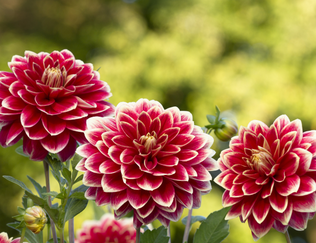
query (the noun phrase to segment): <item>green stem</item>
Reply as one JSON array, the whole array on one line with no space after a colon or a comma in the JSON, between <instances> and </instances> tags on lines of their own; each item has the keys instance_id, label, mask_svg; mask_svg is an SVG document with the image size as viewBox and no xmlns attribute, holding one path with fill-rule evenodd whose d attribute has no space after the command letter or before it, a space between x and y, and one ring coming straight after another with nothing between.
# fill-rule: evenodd
<instances>
[{"instance_id":1,"label":"green stem","mask_svg":"<svg viewBox=\"0 0 316 243\"><path fill-rule=\"evenodd\" d=\"M68 226L69 236L69 243L74 243L74 218L70 219L69 220L68 225L69 227Z\"/></svg>"},{"instance_id":2,"label":"green stem","mask_svg":"<svg viewBox=\"0 0 316 243\"><path fill-rule=\"evenodd\" d=\"M168 243L171 243L171 239L170 228L170 222L167 228L167 235L169 238Z\"/></svg>"},{"instance_id":3,"label":"green stem","mask_svg":"<svg viewBox=\"0 0 316 243\"><path fill-rule=\"evenodd\" d=\"M137 227L136 230L136 243L140 243L140 227Z\"/></svg>"},{"instance_id":4,"label":"green stem","mask_svg":"<svg viewBox=\"0 0 316 243\"><path fill-rule=\"evenodd\" d=\"M191 222L191 218L193 209L190 209L188 213L186 225L184 234L182 243L184 243L188 242L189 232L190 234Z\"/></svg>"},{"instance_id":5,"label":"green stem","mask_svg":"<svg viewBox=\"0 0 316 243\"><path fill-rule=\"evenodd\" d=\"M288 229L285 233L285 235L287 243L291 243L291 241L288 231Z\"/></svg>"},{"instance_id":6,"label":"green stem","mask_svg":"<svg viewBox=\"0 0 316 243\"><path fill-rule=\"evenodd\" d=\"M20 243L23 243L26 230L26 228L25 226L22 230L21 234Z\"/></svg>"},{"instance_id":7,"label":"green stem","mask_svg":"<svg viewBox=\"0 0 316 243\"><path fill-rule=\"evenodd\" d=\"M43 162L45 175L46 187L46 191L49 192L50 192L50 188L49 171L49 167L47 159L45 158ZM52 219L50 218L51 227L53 238L54 243L58 243L57 236L56 232L55 225ZM48 204L51 208L52 205L51 198L52 197L48 196Z\"/></svg>"},{"instance_id":8,"label":"green stem","mask_svg":"<svg viewBox=\"0 0 316 243\"><path fill-rule=\"evenodd\" d=\"M51 224L49 223L48 222L46 226L47 228L47 240L44 242L47 242L51 237Z\"/></svg>"},{"instance_id":9,"label":"green stem","mask_svg":"<svg viewBox=\"0 0 316 243\"><path fill-rule=\"evenodd\" d=\"M59 230L59 233L60 243L64 243L64 228L63 228Z\"/></svg>"}]
</instances>

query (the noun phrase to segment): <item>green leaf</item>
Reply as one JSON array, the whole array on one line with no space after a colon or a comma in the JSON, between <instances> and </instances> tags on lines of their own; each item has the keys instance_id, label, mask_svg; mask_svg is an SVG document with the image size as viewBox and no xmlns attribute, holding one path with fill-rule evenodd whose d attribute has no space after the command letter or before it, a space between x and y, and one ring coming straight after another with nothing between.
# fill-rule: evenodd
<instances>
[{"instance_id":1,"label":"green leaf","mask_svg":"<svg viewBox=\"0 0 316 243\"><path fill-rule=\"evenodd\" d=\"M57 172L62 170L63 164L59 159L51 157L52 156L53 156L55 155L51 155L49 156L47 156L46 163L47 161L50 167L51 167L53 171Z\"/></svg>"},{"instance_id":2,"label":"green leaf","mask_svg":"<svg viewBox=\"0 0 316 243\"><path fill-rule=\"evenodd\" d=\"M157 229L153 229L152 231L148 230L147 230L142 234L141 235L140 239L140 243L149 243L147 242L154 243L168 243L169 239L169 238L167 235L167 229L163 226L161 226Z\"/></svg>"},{"instance_id":3,"label":"green leaf","mask_svg":"<svg viewBox=\"0 0 316 243\"><path fill-rule=\"evenodd\" d=\"M75 170L76 165L79 163L82 158L80 155L76 154L75 154L71 160L72 169Z\"/></svg>"},{"instance_id":4,"label":"green leaf","mask_svg":"<svg viewBox=\"0 0 316 243\"><path fill-rule=\"evenodd\" d=\"M71 172L65 167L63 167L62 172L62 174L69 184L71 183Z\"/></svg>"},{"instance_id":5,"label":"green leaf","mask_svg":"<svg viewBox=\"0 0 316 243\"><path fill-rule=\"evenodd\" d=\"M8 176L4 175L3 177L7 180L19 186L26 191L29 191L27 192L32 193L32 191L28 188L27 187L24 183L10 176Z\"/></svg>"},{"instance_id":6,"label":"green leaf","mask_svg":"<svg viewBox=\"0 0 316 243\"><path fill-rule=\"evenodd\" d=\"M25 214L25 209L21 207L17 207L18 213L22 215Z\"/></svg>"},{"instance_id":7,"label":"green leaf","mask_svg":"<svg viewBox=\"0 0 316 243\"><path fill-rule=\"evenodd\" d=\"M18 215L11 217L15 219L18 221L23 221L24 219L24 215Z\"/></svg>"},{"instance_id":8,"label":"green leaf","mask_svg":"<svg viewBox=\"0 0 316 243\"><path fill-rule=\"evenodd\" d=\"M190 225L192 225L194 223L199 221L200 222L204 221L206 218L203 216L191 216L191 220ZM182 222L185 226L187 222L187 216L183 218L181 222Z\"/></svg>"},{"instance_id":9,"label":"green leaf","mask_svg":"<svg viewBox=\"0 0 316 243\"><path fill-rule=\"evenodd\" d=\"M17 147L15 151L16 153L25 157L30 157L24 153L23 149L23 145L19 146L18 149Z\"/></svg>"},{"instance_id":10,"label":"green leaf","mask_svg":"<svg viewBox=\"0 0 316 243\"><path fill-rule=\"evenodd\" d=\"M46 191L46 186L45 188L43 187L31 177L27 175L27 177L31 182L35 188L38 194L42 199L43 197L43 193L47 192Z\"/></svg>"},{"instance_id":11,"label":"green leaf","mask_svg":"<svg viewBox=\"0 0 316 243\"><path fill-rule=\"evenodd\" d=\"M216 121L216 117L213 115L208 115L206 116L208 121L209 121L209 123L213 125L213 123L214 125Z\"/></svg>"},{"instance_id":12,"label":"green leaf","mask_svg":"<svg viewBox=\"0 0 316 243\"><path fill-rule=\"evenodd\" d=\"M57 198L58 192L54 191L49 191L51 192L47 192L41 193L46 196L51 196L55 198L56 196Z\"/></svg>"},{"instance_id":13,"label":"green leaf","mask_svg":"<svg viewBox=\"0 0 316 243\"><path fill-rule=\"evenodd\" d=\"M228 222L225 218L226 215L230 209L230 207L228 207L212 213L202 222L199 228L196 232L194 238L193 243L219 243L221 242L228 236L229 232L229 226L227 222Z\"/></svg>"},{"instance_id":14,"label":"green leaf","mask_svg":"<svg viewBox=\"0 0 316 243\"><path fill-rule=\"evenodd\" d=\"M84 192L89 188L86 186L82 185L77 188L73 190L69 198L65 207L65 212L66 210L64 221L64 223L78 214L83 211L86 207L88 203L88 201L87 199L81 200L83 199L71 198L71 196L72 194L78 192Z\"/></svg>"},{"instance_id":15,"label":"green leaf","mask_svg":"<svg viewBox=\"0 0 316 243\"><path fill-rule=\"evenodd\" d=\"M78 183L76 182L82 181L83 177L83 174L78 177L76 179L73 184Z\"/></svg>"},{"instance_id":16,"label":"green leaf","mask_svg":"<svg viewBox=\"0 0 316 243\"><path fill-rule=\"evenodd\" d=\"M26 228L25 237L30 243L43 243L43 231L37 234L34 234L33 232ZM12 223L8 223L7 226L16 230L20 232L21 235L21 230L16 228L19 224L19 222L14 222Z\"/></svg>"},{"instance_id":17,"label":"green leaf","mask_svg":"<svg viewBox=\"0 0 316 243\"><path fill-rule=\"evenodd\" d=\"M86 193L82 192L75 192L71 194L70 197L71 198L75 198L85 200L86 199L84 195Z\"/></svg>"},{"instance_id":18,"label":"green leaf","mask_svg":"<svg viewBox=\"0 0 316 243\"><path fill-rule=\"evenodd\" d=\"M45 209L46 212L51 218L54 222L57 222L59 211L50 207L49 206L46 200L39 197L26 191L25 193L28 197L32 199L34 203L40 206Z\"/></svg>"}]
</instances>

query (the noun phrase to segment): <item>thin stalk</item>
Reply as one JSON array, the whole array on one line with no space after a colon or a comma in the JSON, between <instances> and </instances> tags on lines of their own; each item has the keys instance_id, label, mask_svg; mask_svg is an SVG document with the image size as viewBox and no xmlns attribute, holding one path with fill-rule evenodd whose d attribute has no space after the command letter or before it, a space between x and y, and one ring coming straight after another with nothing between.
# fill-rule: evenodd
<instances>
[{"instance_id":1,"label":"thin stalk","mask_svg":"<svg viewBox=\"0 0 316 243\"><path fill-rule=\"evenodd\" d=\"M136 230L136 243L140 243L140 227L137 227Z\"/></svg>"},{"instance_id":2,"label":"thin stalk","mask_svg":"<svg viewBox=\"0 0 316 243\"><path fill-rule=\"evenodd\" d=\"M26 230L26 228L25 226L22 230L21 234L20 243L23 243Z\"/></svg>"},{"instance_id":3,"label":"thin stalk","mask_svg":"<svg viewBox=\"0 0 316 243\"><path fill-rule=\"evenodd\" d=\"M191 222L191 218L193 209L190 209L188 213L186 225L185 229L182 243L188 242L189 232L190 234Z\"/></svg>"},{"instance_id":4,"label":"thin stalk","mask_svg":"<svg viewBox=\"0 0 316 243\"><path fill-rule=\"evenodd\" d=\"M46 226L47 230L47 240L44 242L47 242L51 237L51 224L49 223L48 222Z\"/></svg>"},{"instance_id":5,"label":"thin stalk","mask_svg":"<svg viewBox=\"0 0 316 243\"><path fill-rule=\"evenodd\" d=\"M171 239L170 228L170 222L167 228L167 235L169 238L168 243L171 243Z\"/></svg>"},{"instance_id":6,"label":"thin stalk","mask_svg":"<svg viewBox=\"0 0 316 243\"><path fill-rule=\"evenodd\" d=\"M49 192L50 192L50 188L49 171L49 167L48 163L45 158L43 162L45 175L46 187L46 191ZM57 236L56 232L55 225L52 219L50 219L51 227L53 238L54 243L58 243ZM51 198L52 197L48 196L48 204L51 208L52 205Z\"/></svg>"},{"instance_id":7,"label":"thin stalk","mask_svg":"<svg viewBox=\"0 0 316 243\"><path fill-rule=\"evenodd\" d=\"M288 229L285 233L285 238L286 236L287 243L291 243L291 241L288 231Z\"/></svg>"},{"instance_id":8,"label":"thin stalk","mask_svg":"<svg viewBox=\"0 0 316 243\"><path fill-rule=\"evenodd\" d=\"M68 224L69 238L69 243L74 243L74 218L70 219L69 220Z\"/></svg>"},{"instance_id":9,"label":"thin stalk","mask_svg":"<svg viewBox=\"0 0 316 243\"><path fill-rule=\"evenodd\" d=\"M59 233L60 243L64 243L64 229L60 229L62 230L59 230Z\"/></svg>"}]
</instances>

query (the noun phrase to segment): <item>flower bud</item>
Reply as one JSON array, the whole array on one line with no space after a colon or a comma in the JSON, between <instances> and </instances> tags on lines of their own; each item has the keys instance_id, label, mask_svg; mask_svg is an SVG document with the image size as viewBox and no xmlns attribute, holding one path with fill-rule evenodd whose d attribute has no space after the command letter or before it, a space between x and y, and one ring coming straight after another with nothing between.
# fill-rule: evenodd
<instances>
[{"instance_id":1,"label":"flower bud","mask_svg":"<svg viewBox=\"0 0 316 243\"><path fill-rule=\"evenodd\" d=\"M227 141L237 134L238 130L238 126L236 122L234 120L226 118L223 118L219 121L224 124L219 128L215 129L215 131L214 132L218 139L222 140L223 141Z\"/></svg>"},{"instance_id":2,"label":"flower bud","mask_svg":"<svg viewBox=\"0 0 316 243\"><path fill-rule=\"evenodd\" d=\"M37 206L32 206L34 207L30 207L25 210L24 219L26 227L34 233L37 234L42 231L47 221L46 213L45 212L41 207Z\"/></svg>"}]
</instances>

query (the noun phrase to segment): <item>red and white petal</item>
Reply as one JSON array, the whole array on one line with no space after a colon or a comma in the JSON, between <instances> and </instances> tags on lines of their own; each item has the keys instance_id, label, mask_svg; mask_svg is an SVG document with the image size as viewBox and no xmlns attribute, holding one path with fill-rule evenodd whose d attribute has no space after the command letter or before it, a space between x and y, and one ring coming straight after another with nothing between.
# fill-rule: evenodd
<instances>
[{"instance_id":1,"label":"red and white petal","mask_svg":"<svg viewBox=\"0 0 316 243\"><path fill-rule=\"evenodd\" d=\"M56 136L47 136L43 139L41 141L42 146L48 151L52 153L58 153L64 149L67 145L69 141L70 137L70 134L68 130L65 130L64 132Z\"/></svg>"},{"instance_id":2,"label":"red and white petal","mask_svg":"<svg viewBox=\"0 0 316 243\"><path fill-rule=\"evenodd\" d=\"M113 192L118 192L126 189L127 187L125 183L124 183L120 174L121 173L117 173L113 174L104 174L102 178L101 184L104 192L110 193Z\"/></svg>"},{"instance_id":3,"label":"red and white petal","mask_svg":"<svg viewBox=\"0 0 316 243\"><path fill-rule=\"evenodd\" d=\"M268 199L261 199L257 200L253 207L253 212L252 212L254 217L256 221L260 224L265 220L270 210L270 204Z\"/></svg>"},{"instance_id":4,"label":"red and white petal","mask_svg":"<svg viewBox=\"0 0 316 243\"><path fill-rule=\"evenodd\" d=\"M252 232L259 238L263 237L266 233L267 234L272 227L275 221L269 214L266 218L261 224L258 223L255 218L251 215L248 219L248 224Z\"/></svg>"},{"instance_id":5,"label":"red and white petal","mask_svg":"<svg viewBox=\"0 0 316 243\"><path fill-rule=\"evenodd\" d=\"M163 178L162 177L158 177L145 173L138 179L137 180L137 185L142 189L148 191L152 191L157 189L161 186L163 182Z\"/></svg>"},{"instance_id":6,"label":"red and white petal","mask_svg":"<svg viewBox=\"0 0 316 243\"><path fill-rule=\"evenodd\" d=\"M307 213L312 212L316 212L316 193L313 193L308 195L296 197L291 197L291 200L293 204L293 210L297 212L302 212Z\"/></svg>"},{"instance_id":7,"label":"red and white petal","mask_svg":"<svg viewBox=\"0 0 316 243\"><path fill-rule=\"evenodd\" d=\"M284 181L280 183L276 183L275 186L276 190L280 195L284 196L288 196L298 191L300 186L300 178L298 175L294 174L294 175L287 177L286 177Z\"/></svg>"},{"instance_id":8,"label":"red and white petal","mask_svg":"<svg viewBox=\"0 0 316 243\"><path fill-rule=\"evenodd\" d=\"M157 189L151 192L150 193L152 197L152 198L157 204L162 206L169 207L172 203L175 197L175 190L173 186L168 180L164 180L160 187Z\"/></svg>"},{"instance_id":9,"label":"red and white petal","mask_svg":"<svg viewBox=\"0 0 316 243\"><path fill-rule=\"evenodd\" d=\"M300 177L300 186L297 192L292 195L298 196L302 196L310 194L316 191L316 184L315 180L310 177L305 175L305 176Z\"/></svg>"},{"instance_id":10,"label":"red and white petal","mask_svg":"<svg viewBox=\"0 0 316 243\"><path fill-rule=\"evenodd\" d=\"M309 219L309 215L308 213L304 213L293 211L291 218L289 222L289 226L296 230L301 231L305 230L307 227L307 223Z\"/></svg>"},{"instance_id":11,"label":"red and white petal","mask_svg":"<svg viewBox=\"0 0 316 243\"><path fill-rule=\"evenodd\" d=\"M133 190L129 188L127 188L127 198L129 202L134 209L138 209L144 207L144 206L149 200L151 196L152 195L148 192L143 190Z\"/></svg>"},{"instance_id":12,"label":"red and white petal","mask_svg":"<svg viewBox=\"0 0 316 243\"><path fill-rule=\"evenodd\" d=\"M288 205L288 197L281 196L276 190L274 190L269 198L269 200L273 209L278 212L281 213L283 213L286 209Z\"/></svg>"}]
</instances>

